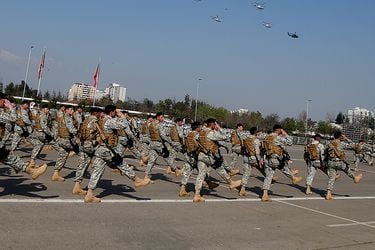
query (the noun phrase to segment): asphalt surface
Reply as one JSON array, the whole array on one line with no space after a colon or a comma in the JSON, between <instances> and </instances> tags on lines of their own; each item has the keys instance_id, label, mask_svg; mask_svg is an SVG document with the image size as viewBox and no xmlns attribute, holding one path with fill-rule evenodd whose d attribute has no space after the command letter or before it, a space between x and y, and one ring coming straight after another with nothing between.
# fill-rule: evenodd
<instances>
[{"instance_id":1,"label":"asphalt surface","mask_svg":"<svg viewBox=\"0 0 375 250\"><path fill-rule=\"evenodd\" d=\"M101 204L84 204L83 197L71 195L75 168L78 162L78 156L71 156L61 174L67 178L65 182L57 183L50 180L56 155L56 151L44 151L37 162L50 164L47 173L35 181L30 180L27 174L16 173L8 166L0 165L0 235L1 249L375 249L375 197L374 193L375 167L361 164L359 171L365 175L360 183L356 184L342 172L335 184L335 200L331 201L324 200L327 177L322 172L318 172L313 183L313 195L305 196L305 180L298 185L294 185L280 172L276 172L280 179L271 189L272 202L263 203L260 198L263 176L254 169L247 188L250 195L245 198L239 198L237 190L229 190L228 186L213 172L213 177L218 179L221 185L213 191L204 190L205 203L197 204L192 202L195 179L191 179L188 186L191 196L186 198L178 197L180 177L165 174L166 163L160 159L153 172L154 184L136 190L131 180L107 169L95 193L103 199ZM300 171L300 175L306 177L306 168L302 158L303 150L302 146L291 146L289 151L293 160L291 167ZM135 165L138 176L143 177L144 168L138 167L137 159L129 158L128 162ZM25 150L15 152L26 161L30 153L31 147ZM241 169L241 159L236 166ZM241 173L233 178L241 179ZM83 186L87 185L88 180L84 179ZM352 159L351 151L348 158Z\"/></svg>"}]
</instances>

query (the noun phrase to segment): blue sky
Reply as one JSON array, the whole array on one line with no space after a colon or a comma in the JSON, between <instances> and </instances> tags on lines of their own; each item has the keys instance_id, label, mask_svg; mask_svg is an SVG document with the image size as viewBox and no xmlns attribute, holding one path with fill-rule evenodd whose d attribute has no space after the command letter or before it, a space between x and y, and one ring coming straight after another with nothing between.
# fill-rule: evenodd
<instances>
[{"instance_id":1,"label":"blue sky","mask_svg":"<svg viewBox=\"0 0 375 250\"><path fill-rule=\"evenodd\" d=\"M199 99L214 105L233 110L241 108L261 111L264 115L276 113L283 117L297 117L300 112L306 109L306 100L311 99L308 111L314 120L325 119L327 113L334 114L357 106L374 110L375 74L375 1L369 0L300 0L266 1L266 7L262 12L252 6L253 1L245 0L158 0L52 1L2 0L0 4L0 80L6 84L11 81L20 82L25 76L29 47L33 44L28 82L33 88L37 88L37 68L44 46L47 50L46 65L41 86L42 91L55 90L66 92L73 82L85 82L91 84L96 65L101 56L101 75L99 89L103 89L108 83L115 82L127 87L127 96L137 100L148 98L155 101L167 98L183 99L186 93L195 98L198 78L202 78L199 89ZM293 39L287 36L287 31L300 33L300 39ZM267 29L261 25L263 21L272 22L272 29ZM222 23L214 22L210 16L222 16Z\"/></svg>"}]
</instances>

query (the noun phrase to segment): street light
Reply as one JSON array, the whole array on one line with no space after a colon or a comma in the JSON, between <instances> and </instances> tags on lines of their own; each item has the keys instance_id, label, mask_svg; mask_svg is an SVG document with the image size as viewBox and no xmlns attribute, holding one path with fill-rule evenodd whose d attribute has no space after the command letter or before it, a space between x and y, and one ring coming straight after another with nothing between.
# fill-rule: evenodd
<instances>
[{"instance_id":1,"label":"street light","mask_svg":"<svg viewBox=\"0 0 375 250\"><path fill-rule=\"evenodd\" d=\"M27 81L28 74L30 61L31 56L31 52L34 47L35 46L30 46L28 58L26 72L24 80L24 85L22 97L22 101L23 101L25 96L25 92Z\"/></svg>"},{"instance_id":2,"label":"street light","mask_svg":"<svg viewBox=\"0 0 375 250\"><path fill-rule=\"evenodd\" d=\"M202 79L200 78L199 78L197 83L196 94L195 106L195 110L194 121L197 121L197 104L198 100L199 88L199 84Z\"/></svg>"},{"instance_id":3,"label":"street light","mask_svg":"<svg viewBox=\"0 0 375 250\"><path fill-rule=\"evenodd\" d=\"M309 109L309 102L313 101L309 99L309 100L306 101L307 108L306 111L306 122L305 133L305 137L307 137L308 129L308 123Z\"/></svg>"}]
</instances>

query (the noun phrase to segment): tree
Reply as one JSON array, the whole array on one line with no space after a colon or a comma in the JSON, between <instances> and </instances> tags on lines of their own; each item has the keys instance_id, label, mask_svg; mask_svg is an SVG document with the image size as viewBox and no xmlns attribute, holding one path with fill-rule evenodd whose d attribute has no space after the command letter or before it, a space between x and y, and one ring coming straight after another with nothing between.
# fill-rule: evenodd
<instances>
[{"instance_id":1,"label":"tree","mask_svg":"<svg viewBox=\"0 0 375 250\"><path fill-rule=\"evenodd\" d=\"M343 124L344 122L345 117L344 116L341 111L337 116L336 119L336 124Z\"/></svg>"}]
</instances>

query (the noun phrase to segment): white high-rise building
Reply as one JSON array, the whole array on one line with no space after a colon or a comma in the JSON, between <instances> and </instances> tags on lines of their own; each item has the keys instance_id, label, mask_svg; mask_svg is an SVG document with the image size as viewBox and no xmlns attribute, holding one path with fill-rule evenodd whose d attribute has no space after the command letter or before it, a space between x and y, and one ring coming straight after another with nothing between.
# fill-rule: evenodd
<instances>
[{"instance_id":1,"label":"white high-rise building","mask_svg":"<svg viewBox=\"0 0 375 250\"><path fill-rule=\"evenodd\" d=\"M69 88L68 99L70 101L79 101L87 99L93 99L94 94L94 90L93 86L85 84L86 83L74 83L70 89Z\"/></svg>"},{"instance_id":2,"label":"white high-rise building","mask_svg":"<svg viewBox=\"0 0 375 250\"><path fill-rule=\"evenodd\" d=\"M366 118L373 117L374 117L374 112L368 110L363 108L356 107L352 110L348 110L347 114L348 120L350 124L354 123L356 121L360 121Z\"/></svg>"},{"instance_id":3,"label":"white high-rise building","mask_svg":"<svg viewBox=\"0 0 375 250\"><path fill-rule=\"evenodd\" d=\"M113 83L109 85L108 89L108 93L110 97L111 101L112 99L115 104L118 100L119 101L125 102L126 96L126 88L121 86L120 85L116 83Z\"/></svg>"}]
</instances>

